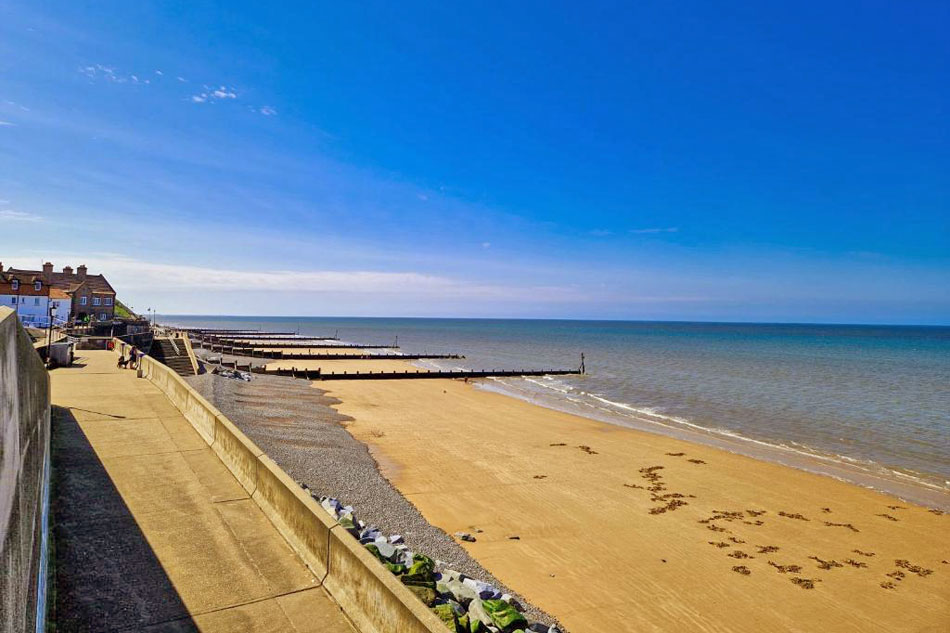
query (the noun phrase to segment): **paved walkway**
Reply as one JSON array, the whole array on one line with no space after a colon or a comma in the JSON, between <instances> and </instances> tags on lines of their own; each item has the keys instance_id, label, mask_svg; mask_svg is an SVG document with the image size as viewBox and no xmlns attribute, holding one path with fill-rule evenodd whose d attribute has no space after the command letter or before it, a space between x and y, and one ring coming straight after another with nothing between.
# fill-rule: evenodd
<instances>
[{"instance_id":1,"label":"paved walkway","mask_svg":"<svg viewBox=\"0 0 950 633\"><path fill-rule=\"evenodd\" d=\"M51 371L53 414L53 471L54 597L50 617L60 631L145 631L353 632L340 610L251 499L191 426L158 389L129 370L117 370L115 354L103 351L77 351L78 366Z\"/></svg>"}]
</instances>

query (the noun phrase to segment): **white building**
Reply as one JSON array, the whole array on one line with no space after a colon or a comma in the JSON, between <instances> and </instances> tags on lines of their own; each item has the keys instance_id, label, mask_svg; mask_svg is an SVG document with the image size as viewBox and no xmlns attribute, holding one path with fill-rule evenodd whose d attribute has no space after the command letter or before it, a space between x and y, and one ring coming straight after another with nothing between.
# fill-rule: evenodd
<instances>
[{"instance_id":1,"label":"white building","mask_svg":"<svg viewBox=\"0 0 950 633\"><path fill-rule=\"evenodd\" d=\"M64 291L58 288L54 287L50 289L49 301L52 303L52 312L53 324L57 326L67 324L71 313L71 297Z\"/></svg>"},{"instance_id":2,"label":"white building","mask_svg":"<svg viewBox=\"0 0 950 633\"><path fill-rule=\"evenodd\" d=\"M70 318L71 298L63 290L52 287L39 277L33 276L25 277L21 275L14 276L4 273L0 268L0 304L13 309L24 326L33 327L48 327L51 315L54 325L62 325Z\"/></svg>"}]
</instances>

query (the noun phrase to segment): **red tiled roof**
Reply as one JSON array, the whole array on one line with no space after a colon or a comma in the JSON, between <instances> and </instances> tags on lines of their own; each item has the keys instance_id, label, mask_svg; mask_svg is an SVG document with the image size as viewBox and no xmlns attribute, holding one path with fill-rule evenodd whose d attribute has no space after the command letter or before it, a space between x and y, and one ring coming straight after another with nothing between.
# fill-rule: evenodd
<instances>
[{"instance_id":1,"label":"red tiled roof","mask_svg":"<svg viewBox=\"0 0 950 633\"><path fill-rule=\"evenodd\" d=\"M51 272L50 277L50 282L53 287L59 288L70 294L74 293L84 282L92 293L100 294L116 295L115 291L103 275L86 275L84 280L80 280L76 273L68 275L61 272ZM10 268L2 274L11 274L19 277L23 275L31 275L43 280L44 272Z\"/></svg>"},{"instance_id":2,"label":"red tiled roof","mask_svg":"<svg viewBox=\"0 0 950 633\"><path fill-rule=\"evenodd\" d=\"M0 273L0 294L5 295L36 296L48 296L50 288L45 282L41 284L41 288L39 291L35 290L34 283L37 280L43 281L41 277L33 274L29 274L28 271L5 271ZM19 288L15 292L12 288L12 282L15 278L19 281Z\"/></svg>"}]
</instances>

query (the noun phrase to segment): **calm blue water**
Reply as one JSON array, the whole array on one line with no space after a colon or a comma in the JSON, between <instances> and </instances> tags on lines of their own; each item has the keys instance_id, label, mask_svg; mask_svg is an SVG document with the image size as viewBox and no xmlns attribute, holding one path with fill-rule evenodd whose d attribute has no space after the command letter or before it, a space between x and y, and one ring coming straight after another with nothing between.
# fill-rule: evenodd
<instances>
[{"instance_id":1,"label":"calm blue water","mask_svg":"<svg viewBox=\"0 0 950 633\"><path fill-rule=\"evenodd\" d=\"M521 320L199 317L167 316L162 321L189 326L298 330L303 334L338 335L346 340L370 343L390 343L397 337L403 351L460 352L468 358L439 365L476 368L575 367L586 354L587 376L493 381L491 387L550 406L609 421L666 433L693 432L716 438L746 438L758 446L775 446L842 462L857 470L886 475L950 493L950 327L908 327Z\"/></svg>"}]
</instances>

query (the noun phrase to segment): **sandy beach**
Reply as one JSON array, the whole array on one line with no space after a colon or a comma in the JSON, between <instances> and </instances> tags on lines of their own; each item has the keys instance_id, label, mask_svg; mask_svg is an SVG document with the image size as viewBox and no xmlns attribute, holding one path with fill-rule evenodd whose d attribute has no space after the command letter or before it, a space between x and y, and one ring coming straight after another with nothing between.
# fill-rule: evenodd
<instances>
[{"instance_id":1,"label":"sandy beach","mask_svg":"<svg viewBox=\"0 0 950 633\"><path fill-rule=\"evenodd\" d=\"M450 534L460 530L476 534L477 542L463 544L475 560L538 607L554 615L572 632L700 630L704 631L823 630L846 631L944 631L950 621L950 516L848 483L697 444L620 427L550 410L456 380L316 382L341 402L334 408L353 419L346 429L369 447L384 475L433 524Z\"/></svg>"}]
</instances>

